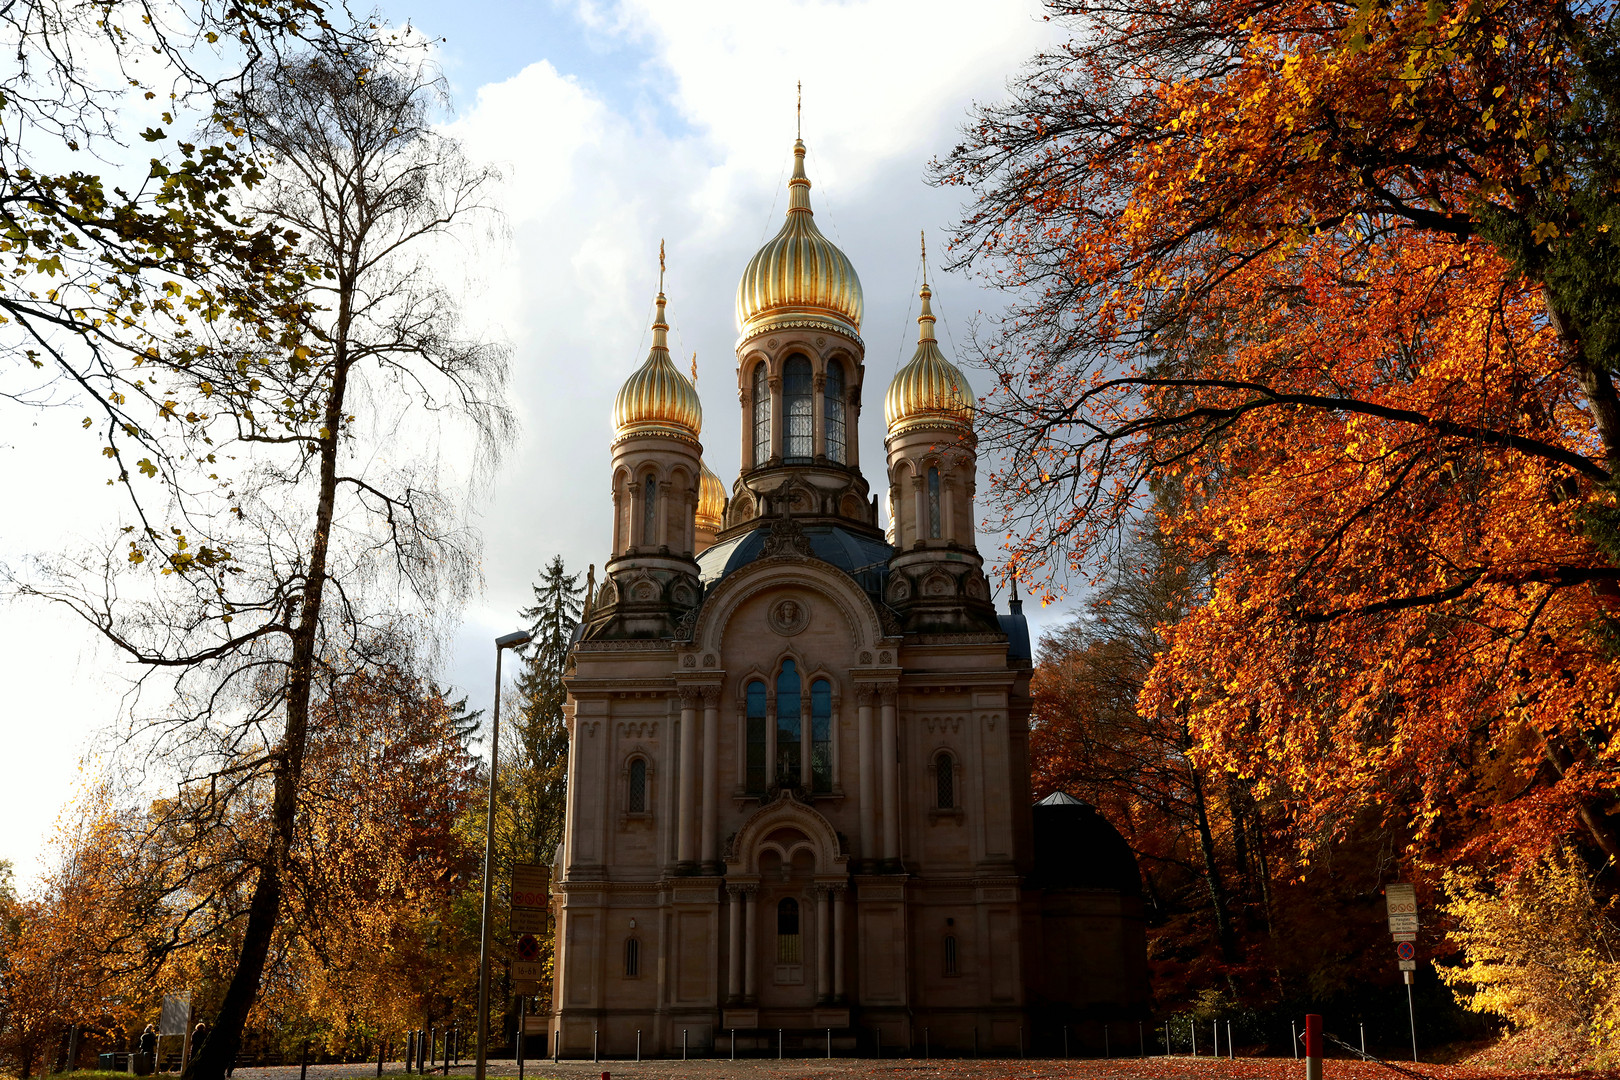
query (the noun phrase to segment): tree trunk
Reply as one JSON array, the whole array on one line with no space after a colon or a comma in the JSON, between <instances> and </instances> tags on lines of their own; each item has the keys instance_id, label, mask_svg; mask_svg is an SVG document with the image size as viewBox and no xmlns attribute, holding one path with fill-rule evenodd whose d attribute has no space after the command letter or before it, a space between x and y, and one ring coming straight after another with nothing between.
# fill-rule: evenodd
<instances>
[{"instance_id":1,"label":"tree trunk","mask_svg":"<svg viewBox=\"0 0 1620 1080\"><path fill-rule=\"evenodd\" d=\"M1230 964L1237 961L1236 941L1230 918L1226 893L1216 858L1216 851L1210 823L1203 780L1189 759L1188 770L1191 781L1204 875L1210 894L1220 951L1223 959Z\"/></svg>"}]
</instances>

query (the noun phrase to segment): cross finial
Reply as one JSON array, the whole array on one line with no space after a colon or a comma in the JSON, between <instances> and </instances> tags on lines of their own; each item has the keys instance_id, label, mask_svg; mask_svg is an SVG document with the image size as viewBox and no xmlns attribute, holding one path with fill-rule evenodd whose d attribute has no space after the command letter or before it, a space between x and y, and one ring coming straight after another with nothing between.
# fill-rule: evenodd
<instances>
[{"instance_id":1,"label":"cross finial","mask_svg":"<svg viewBox=\"0 0 1620 1080\"><path fill-rule=\"evenodd\" d=\"M796 138L802 139L802 79L797 84L798 95L796 109Z\"/></svg>"},{"instance_id":2,"label":"cross finial","mask_svg":"<svg viewBox=\"0 0 1620 1080\"><path fill-rule=\"evenodd\" d=\"M691 363L691 376L694 386L698 380L697 353L694 352Z\"/></svg>"},{"instance_id":3,"label":"cross finial","mask_svg":"<svg viewBox=\"0 0 1620 1080\"><path fill-rule=\"evenodd\" d=\"M926 236L926 230L920 230L923 286L927 286Z\"/></svg>"},{"instance_id":4,"label":"cross finial","mask_svg":"<svg viewBox=\"0 0 1620 1080\"><path fill-rule=\"evenodd\" d=\"M664 241L661 237L659 254L660 274L659 292L662 293L664 289L665 261L665 252Z\"/></svg>"}]
</instances>

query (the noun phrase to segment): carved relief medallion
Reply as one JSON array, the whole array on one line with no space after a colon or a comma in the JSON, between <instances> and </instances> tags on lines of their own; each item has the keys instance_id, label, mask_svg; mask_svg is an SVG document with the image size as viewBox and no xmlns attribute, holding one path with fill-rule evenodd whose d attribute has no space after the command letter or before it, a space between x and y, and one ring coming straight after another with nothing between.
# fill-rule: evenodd
<instances>
[{"instance_id":1,"label":"carved relief medallion","mask_svg":"<svg viewBox=\"0 0 1620 1080\"><path fill-rule=\"evenodd\" d=\"M769 610L768 621L772 629L777 633L784 636L790 636L800 633L808 624L810 612L807 604L798 599L790 597L775 602Z\"/></svg>"}]
</instances>

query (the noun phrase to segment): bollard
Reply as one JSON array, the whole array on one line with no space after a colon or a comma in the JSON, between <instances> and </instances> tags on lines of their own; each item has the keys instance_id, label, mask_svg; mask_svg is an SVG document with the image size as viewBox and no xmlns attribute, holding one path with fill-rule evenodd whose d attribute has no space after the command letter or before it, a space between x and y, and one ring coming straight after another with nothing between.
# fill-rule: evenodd
<instances>
[{"instance_id":1,"label":"bollard","mask_svg":"<svg viewBox=\"0 0 1620 1080\"><path fill-rule=\"evenodd\" d=\"M736 1035L735 1028L731 1028L731 1059L736 1060Z\"/></svg>"},{"instance_id":2,"label":"bollard","mask_svg":"<svg viewBox=\"0 0 1620 1080\"><path fill-rule=\"evenodd\" d=\"M831 1060L832 1052L831 1029L829 1026L826 1030L826 1057Z\"/></svg>"},{"instance_id":3,"label":"bollard","mask_svg":"<svg viewBox=\"0 0 1620 1080\"><path fill-rule=\"evenodd\" d=\"M929 1027L925 1026L925 1060L929 1060L930 1054L930 1031Z\"/></svg>"},{"instance_id":4,"label":"bollard","mask_svg":"<svg viewBox=\"0 0 1620 1080\"><path fill-rule=\"evenodd\" d=\"M975 1024L974 1033L974 1040L973 1047L974 1057L978 1059L979 1053L979 1032L977 1027Z\"/></svg>"},{"instance_id":5,"label":"bollard","mask_svg":"<svg viewBox=\"0 0 1620 1080\"><path fill-rule=\"evenodd\" d=\"M635 1060L640 1063L641 1057L642 1029L637 1029L636 1036L636 1056Z\"/></svg>"},{"instance_id":6,"label":"bollard","mask_svg":"<svg viewBox=\"0 0 1620 1080\"><path fill-rule=\"evenodd\" d=\"M1065 1023L1062 1027L1063 1051L1063 1056L1066 1060L1070 1056L1069 1041L1069 1026Z\"/></svg>"},{"instance_id":7,"label":"bollard","mask_svg":"<svg viewBox=\"0 0 1620 1080\"><path fill-rule=\"evenodd\" d=\"M1018 1026L1018 1052L1020 1061L1024 1058L1024 1029L1022 1025Z\"/></svg>"},{"instance_id":8,"label":"bollard","mask_svg":"<svg viewBox=\"0 0 1620 1080\"><path fill-rule=\"evenodd\" d=\"M561 1028L559 1023L553 1035L553 1056L554 1064L560 1061Z\"/></svg>"},{"instance_id":9,"label":"bollard","mask_svg":"<svg viewBox=\"0 0 1620 1080\"><path fill-rule=\"evenodd\" d=\"M1171 1054L1170 1029L1170 1025L1166 1021L1165 1028L1165 1053L1167 1057Z\"/></svg>"},{"instance_id":10,"label":"bollard","mask_svg":"<svg viewBox=\"0 0 1620 1080\"><path fill-rule=\"evenodd\" d=\"M1138 1025L1139 1029L1139 1058L1145 1059L1145 1038L1143 1022L1139 1021Z\"/></svg>"},{"instance_id":11,"label":"bollard","mask_svg":"<svg viewBox=\"0 0 1620 1080\"><path fill-rule=\"evenodd\" d=\"M1111 1058L1110 1033L1109 1026L1106 1022L1104 1031L1105 1039L1105 1058ZM1067 1030L1065 1026L1065 1051L1067 1057Z\"/></svg>"},{"instance_id":12,"label":"bollard","mask_svg":"<svg viewBox=\"0 0 1620 1080\"><path fill-rule=\"evenodd\" d=\"M1360 1032L1361 1053L1364 1057L1366 1054L1365 1027L1364 1021L1358 1024Z\"/></svg>"},{"instance_id":13,"label":"bollard","mask_svg":"<svg viewBox=\"0 0 1620 1080\"><path fill-rule=\"evenodd\" d=\"M1297 1061L1299 1057L1297 1022L1291 1019L1291 1038L1293 1049L1293 1058Z\"/></svg>"},{"instance_id":14,"label":"bollard","mask_svg":"<svg viewBox=\"0 0 1620 1080\"><path fill-rule=\"evenodd\" d=\"M1197 1058L1196 1035L1196 1025L1194 1021L1189 1020L1189 1027L1191 1051L1191 1056Z\"/></svg>"},{"instance_id":15,"label":"bollard","mask_svg":"<svg viewBox=\"0 0 1620 1080\"><path fill-rule=\"evenodd\" d=\"M1323 1055L1322 1018L1319 1014L1307 1014L1305 1040L1306 1048L1306 1080L1322 1080L1322 1059Z\"/></svg>"},{"instance_id":16,"label":"bollard","mask_svg":"<svg viewBox=\"0 0 1620 1080\"><path fill-rule=\"evenodd\" d=\"M875 1029L875 1054L876 1058L881 1059L881 1028ZM977 1046L977 1032L975 1029L975 1042Z\"/></svg>"},{"instance_id":17,"label":"bollard","mask_svg":"<svg viewBox=\"0 0 1620 1080\"><path fill-rule=\"evenodd\" d=\"M599 1030L593 1028L593 1062L599 1063L600 1059L599 1054Z\"/></svg>"},{"instance_id":18,"label":"bollard","mask_svg":"<svg viewBox=\"0 0 1620 1080\"><path fill-rule=\"evenodd\" d=\"M525 1055L526 1047L525 1040L527 1024L526 1020L528 1000L526 996L518 996L518 1027L516 1049L518 1080L523 1080L524 1076Z\"/></svg>"},{"instance_id":19,"label":"bollard","mask_svg":"<svg viewBox=\"0 0 1620 1080\"><path fill-rule=\"evenodd\" d=\"M1231 1025L1229 1019L1226 1023L1228 1041L1228 1056L1229 1060L1233 1060L1233 1051Z\"/></svg>"},{"instance_id":20,"label":"bollard","mask_svg":"<svg viewBox=\"0 0 1620 1080\"><path fill-rule=\"evenodd\" d=\"M429 1025L427 1043L427 1065L423 1073L435 1071L437 1060L437 1033L436 1026Z\"/></svg>"},{"instance_id":21,"label":"bollard","mask_svg":"<svg viewBox=\"0 0 1620 1080\"><path fill-rule=\"evenodd\" d=\"M1212 1056L1219 1057L1219 1026L1218 1021L1212 1021Z\"/></svg>"},{"instance_id":22,"label":"bollard","mask_svg":"<svg viewBox=\"0 0 1620 1080\"><path fill-rule=\"evenodd\" d=\"M682 1052L682 1061L687 1060L688 1054L688 1035L689 1029L683 1027Z\"/></svg>"},{"instance_id":23,"label":"bollard","mask_svg":"<svg viewBox=\"0 0 1620 1080\"><path fill-rule=\"evenodd\" d=\"M783 1058L783 1029L779 1028L778 1032L779 1052L778 1054L779 1060Z\"/></svg>"}]
</instances>

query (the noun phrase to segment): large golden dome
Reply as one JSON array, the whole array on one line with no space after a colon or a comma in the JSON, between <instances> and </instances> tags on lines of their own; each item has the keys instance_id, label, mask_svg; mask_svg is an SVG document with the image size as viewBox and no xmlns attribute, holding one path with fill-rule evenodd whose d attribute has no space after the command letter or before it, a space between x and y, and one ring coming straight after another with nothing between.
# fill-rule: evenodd
<instances>
[{"instance_id":1,"label":"large golden dome","mask_svg":"<svg viewBox=\"0 0 1620 1080\"><path fill-rule=\"evenodd\" d=\"M657 315L653 327L653 344L646 362L630 376L619 390L614 406L614 420L617 438L640 434L662 435L696 442L701 433L702 409L696 386L673 365L667 346L666 299L661 291L657 297Z\"/></svg>"},{"instance_id":2,"label":"large golden dome","mask_svg":"<svg viewBox=\"0 0 1620 1080\"><path fill-rule=\"evenodd\" d=\"M814 221L809 198L810 183L804 169L805 145L800 139L794 146L795 161L787 219L779 233L755 254L742 275L737 294L737 322L743 339L776 327L817 326L858 337L863 313L863 299L859 279L847 256L821 234Z\"/></svg>"},{"instance_id":3,"label":"large golden dome","mask_svg":"<svg viewBox=\"0 0 1620 1080\"><path fill-rule=\"evenodd\" d=\"M919 318L919 344L912 360L899 371L891 383L885 398L885 416L888 433L892 435L919 428L951 430L972 434L974 399L971 389L961 371L948 361L938 347L934 332L935 318L931 310L931 291L925 282L921 291L922 306Z\"/></svg>"},{"instance_id":4,"label":"large golden dome","mask_svg":"<svg viewBox=\"0 0 1620 1080\"><path fill-rule=\"evenodd\" d=\"M700 492L695 517L695 524L698 529L717 533L722 527L722 520L726 499L725 489L720 477L711 470L705 462L700 462L701 468Z\"/></svg>"}]
</instances>

